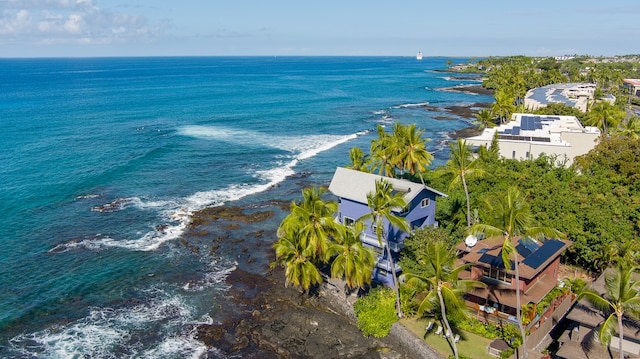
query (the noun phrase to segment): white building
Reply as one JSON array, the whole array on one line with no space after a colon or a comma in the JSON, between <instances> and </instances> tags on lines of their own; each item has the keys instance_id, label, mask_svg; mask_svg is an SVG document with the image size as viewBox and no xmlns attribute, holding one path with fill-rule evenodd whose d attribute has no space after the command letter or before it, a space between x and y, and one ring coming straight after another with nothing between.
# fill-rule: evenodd
<instances>
[{"instance_id":1,"label":"white building","mask_svg":"<svg viewBox=\"0 0 640 359\"><path fill-rule=\"evenodd\" d=\"M529 90L526 95L524 105L529 111L534 111L551 103L561 103L567 106L577 108L583 112L586 112L590 101L593 101L596 88L596 85L591 83L567 83L563 84L553 84Z\"/></svg>"},{"instance_id":2,"label":"white building","mask_svg":"<svg viewBox=\"0 0 640 359\"><path fill-rule=\"evenodd\" d=\"M498 136L500 155L506 158L521 159L533 159L544 153L550 156L557 155L557 163L566 162L569 166L575 157L585 154L595 147L600 135L600 130L595 127L583 127L575 116L561 116L522 114L515 113L510 122L494 128L486 128L480 135L472 137L466 139L467 143L473 146L490 146L496 131Z\"/></svg>"}]
</instances>

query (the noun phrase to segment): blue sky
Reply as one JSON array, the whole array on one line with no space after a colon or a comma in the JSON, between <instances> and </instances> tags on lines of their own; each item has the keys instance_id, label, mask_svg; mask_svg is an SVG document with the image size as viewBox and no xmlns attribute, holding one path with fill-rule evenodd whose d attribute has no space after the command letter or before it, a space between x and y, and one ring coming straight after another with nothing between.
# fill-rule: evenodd
<instances>
[{"instance_id":1,"label":"blue sky","mask_svg":"<svg viewBox=\"0 0 640 359\"><path fill-rule=\"evenodd\" d=\"M322 1L286 0L139 0L0 0L0 57L116 56L269 55L349 55L412 56L419 50L426 56L466 56L511 55L548 56L568 54L617 55L640 53L640 1L545 0L522 2L499 0L472 1L384 0L326 0Z\"/></svg>"}]
</instances>

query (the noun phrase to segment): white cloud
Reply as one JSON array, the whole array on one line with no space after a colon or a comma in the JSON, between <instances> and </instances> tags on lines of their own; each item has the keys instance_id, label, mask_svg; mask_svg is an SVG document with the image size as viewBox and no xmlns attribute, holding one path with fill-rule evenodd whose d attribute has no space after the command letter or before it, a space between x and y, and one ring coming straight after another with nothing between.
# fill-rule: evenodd
<instances>
[{"instance_id":1,"label":"white cloud","mask_svg":"<svg viewBox=\"0 0 640 359\"><path fill-rule=\"evenodd\" d=\"M135 42L148 40L155 37L162 32L162 25L150 26L144 17L101 8L92 0L6 0L0 2L0 39L2 43L44 44L63 43L75 43L79 44L92 43Z\"/></svg>"}]
</instances>

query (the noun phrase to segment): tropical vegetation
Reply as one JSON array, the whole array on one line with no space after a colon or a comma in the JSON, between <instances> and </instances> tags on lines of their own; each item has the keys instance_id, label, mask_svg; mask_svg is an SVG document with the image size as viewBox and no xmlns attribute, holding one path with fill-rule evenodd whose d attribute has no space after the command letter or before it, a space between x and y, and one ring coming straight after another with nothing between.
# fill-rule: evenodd
<instances>
[{"instance_id":1,"label":"tropical vegetation","mask_svg":"<svg viewBox=\"0 0 640 359\"><path fill-rule=\"evenodd\" d=\"M437 214L440 227L418 230L406 239L400 262L404 274L400 283L393 272L394 288L377 288L371 281L371 270L376 264L370 251L359 242L358 238L365 225L372 226L381 245L391 228L410 229L391 210L405 205L385 181L380 181L367 198L370 211L351 227L343 227L332 220L338 204L325 199L325 189L303 189L303 200L291 203L291 213L282 221L274 248L277 256L273 264L285 267L286 282L307 291L328 276L343 279L349 289L371 288L368 295L357 299L355 306L359 326L365 335L383 336L402 313L415 316L436 316L448 330L462 329L481 332L471 319L463 319L459 297L470 287L455 275L460 269L453 264L452 247L468 234L503 237L503 261L508 269L511 263L518 281L518 257L512 239L521 238L559 237L563 233L573 244L562 256L563 263L587 270L595 275L610 267L620 268L608 281L606 293L584 292L584 297L611 309L600 339L607 343L614 332L624 333L616 321L624 315L635 319L634 306L640 285L625 273L634 271L640 259L640 184L640 128L637 117L625 115L624 106L629 102L619 87L623 77L640 77L639 67L619 64L591 63L589 71L583 71L588 59L580 57L567 61L521 57L479 59L474 66L486 73L485 87L495 89L495 104L477 113L479 127L491 127L509 120L512 112L522 110L522 99L528 89L556 82L595 81L600 95L606 92L618 96L616 103L596 102L585 115L574 108L554 104L538 110L540 114L574 115L583 123L601 127L602 139L589 154L576 158L571 166L559 165L556 157L543 155L534 159L522 161L498 157L497 138L489 148L480 147L475 154L463 141L450 142L450 156L445 165L430 170L433 157L427 150L423 131L412 125L395 124L389 133L380 125L367 153L357 147L349 152L350 168L424 183L449 195L438 200ZM516 338L513 346L526 342L522 311L532 309L517 303L519 327L512 327L506 339ZM585 283L567 283L573 292L580 292ZM548 302L565 289L557 289L548 295ZM454 342L452 349L456 357L464 356L458 353ZM386 258L393 259L387 245Z\"/></svg>"},{"instance_id":2,"label":"tropical vegetation","mask_svg":"<svg viewBox=\"0 0 640 359\"><path fill-rule=\"evenodd\" d=\"M390 288L378 287L371 290L368 295L360 298L354 304L354 311L358 320L357 325L364 335L380 338L388 335L392 326L398 319L395 307L395 296Z\"/></svg>"},{"instance_id":3,"label":"tropical vegetation","mask_svg":"<svg viewBox=\"0 0 640 359\"><path fill-rule=\"evenodd\" d=\"M409 232L409 225L404 218L399 216L394 213L394 209L401 208L405 208L407 204L404 199L402 193L394 192L391 183L384 180L380 180L375 182L375 191L367 194L367 201L371 212L358 219L358 221L364 221L370 224L375 233L380 246L385 248L386 254L386 258L391 268L394 290L396 297L396 308L399 319L403 317L398 280L394 260L391 251L390 246L386 244L386 236L392 228L396 228L404 232Z\"/></svg>"},{"instance_id":4,"label":"tropical vegetation","mask_svg":"<svg viewBox=\"0 0 640 359\"><path fill-rule=\"evenodd\" d=\"M402 277L407 286L414 291L413 299L419 301L417 315L422 316L427 312L434 314L439 312L439 317L445 325L446 332L452 346L455 359L459 358L457 342L454 338L454 332L448 318L450 316L459 320L465 318L466 311L463 295L475 286L485 286L481 282L470 280L459 280L459 273L467 268L467 265L456 266L457 257L454 249L445 241L428 241L420 250L415 253L420 267L419 273L406 272Z\"/></svg>"}]
</instances>

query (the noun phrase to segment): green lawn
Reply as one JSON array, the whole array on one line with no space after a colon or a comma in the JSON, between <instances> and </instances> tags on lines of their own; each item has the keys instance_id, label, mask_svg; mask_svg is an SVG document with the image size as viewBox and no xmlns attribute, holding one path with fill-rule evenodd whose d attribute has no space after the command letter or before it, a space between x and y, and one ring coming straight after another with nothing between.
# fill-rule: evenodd
<instances>
[{"instance_id":1,"label":"green lawn","mask_svg":"<svg viewBox=\"0 0 640 359\"><path fill-rule=\"evenodd\" d=\"M492 340L464 331L460 331L461 338L457 345L459 353L470 358L483 359L496 359L486 351ZM425 341L427 344L439 352L442 356L447 357L453 355L453 351L447 339L440 335L435 335L435 331L436 325L432 331L426 336ZM408 318L410 319L402 319L401 323L411 330L418 337L423 338L425 333L425 328L429 320Z\"/></svg>"}]
</instances>

